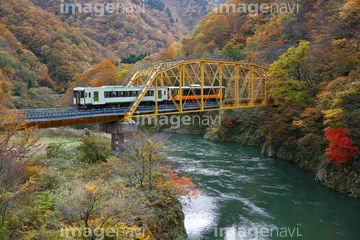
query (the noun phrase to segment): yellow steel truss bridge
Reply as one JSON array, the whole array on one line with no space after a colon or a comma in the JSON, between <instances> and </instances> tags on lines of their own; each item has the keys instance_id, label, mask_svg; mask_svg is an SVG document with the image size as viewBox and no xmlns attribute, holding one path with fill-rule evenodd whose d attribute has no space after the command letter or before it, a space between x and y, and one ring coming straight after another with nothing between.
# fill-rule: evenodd
<instances>
[{"instance_id":1,"label":"yellow steel truss bridge","mask_svg":"<svg viewBox=\"0 0 360 240\"><path fill-rule=\"evenodd\" d=\"M140 66L138 71L134 70L124 82L125 86L140 85L144 85L143 89L139 93L136 100L129 109L124 118L126 120L130 120L134 116L153 116L171 114L179 114L189 112L198 112L214 110L233 109L247 107L273 105L274 101L271 97L267 84L267 76L268 68L254 63L232 61L223 57L183 57L185 58L160 63L150 66ZM152 112L141 113L136 111L138 107L150 86L155 86L156 101L158 98L156 88L161 87L166 89L168 96L172 96L170 99L175 108L170 111L160 109L157 101ZM176 89L175 96L171 89ZM185 87L187 94L184 94Z\"/></svg>"},{"instance_id":2,"label":"yellow steel truss bridge","mask_svg":"<svg viewBox=\"0 0 360 240\"><path fill-rule=\"evenodd\" d=\"M272 105L276 103L271 97L267 84L267 76L268 68L254 63L233 61L222 57L184 57L180 59L137 65L123 82L122 86L143 86L142 90L138 92L136 99L129 107L82 110L76 108L62 109L32 110L24 111L28 127L35 126L39 128L58 127L88 124L129 121L138 116L154 116L216 110L234 109L247 107ZM155 88L155 102L150 105L140 104L150 87ZM166 105L157 101L160 87L169 98Z\"/></svg>"}]
</instances>

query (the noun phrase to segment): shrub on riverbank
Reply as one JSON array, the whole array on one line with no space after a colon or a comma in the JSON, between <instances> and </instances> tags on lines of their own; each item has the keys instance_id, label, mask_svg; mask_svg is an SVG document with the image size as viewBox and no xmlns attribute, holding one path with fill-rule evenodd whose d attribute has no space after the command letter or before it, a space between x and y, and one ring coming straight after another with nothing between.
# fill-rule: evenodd
<instances>
[{"instance_id":1,"label":"shrub on riverbank","mask_svg":"<svg viewBox=\"0 0 360 240\"><path fill-rule=\"evenodd\" d=\"M143 233L151 239L179 239L187 235L184 226L184 217L181 204L177 198L180 187L173 183L172 172L162 164L152 165L152 175L149 175L149 159L159 155L160 149L150 147L153 143L149 140L144 139L145 146L137 145L136 153L143 147L145 169L142 188L136 178L136 171L129 176L119 169L119 163L122 168L131 169L133 165L122 161L123 156L109 158L105 161L94 162L90 163L82 161L82 153L87 149L79 149L80 141L64 141L56 140L57 143L47 144L50 140L46 138L47 146L34 157L29 164L26 176L31 181L22 187L27 190L11 207L5 221L3 229L3 239L51 239L60 238L62 233L67 234L62 226L73 228L77 231L81 231L85 234L92 232L98 227L106 229L110 227L117 230L121 229L128 233ZM120 231L120 239L146 239L140 235L128 238ZM129 185L129 177L134 181ZM76 239L70 237L63 239ZM153 187L148 189L149 184ZM161 158L161 162L165 159Z\"/></svg>"}]
</instances>

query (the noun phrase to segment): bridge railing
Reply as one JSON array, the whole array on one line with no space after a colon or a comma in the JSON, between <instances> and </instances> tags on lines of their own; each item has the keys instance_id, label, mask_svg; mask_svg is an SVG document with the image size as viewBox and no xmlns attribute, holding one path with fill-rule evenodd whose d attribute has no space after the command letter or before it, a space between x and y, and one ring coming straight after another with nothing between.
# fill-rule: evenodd
<instances>
[{"instance_id":1,"label":"bridge railing","mask_svg":"<svg viewBox=\"0 0 360 240\"><path fill-rule=\"evenodd\" d=\"M99 115L118 115L126 113L128 110L128 108L105 108L103 109L82 110L64 111L33 111L29 110L23 111L27 120L31 121L47 119L60 119L69 118L90 117Z\"/></svg>"},{"instance_id":2,"label":"bridge railing","mask_svg":"<svg viewBox=\"0 0 360 240\"><path fill-rule=\"evenodd\" d=\"M65 111L38 111L37 112L29 110L22 111L24 114L27 121L43 121L61 119L70 119L88 117L92 117L112 115L125 115L129 111L129 107L124 107L120 108L113 108L97 109L85 110ZM135 114L150 113L154 113L154 106L138 106L135 111ZM177 109L175 105L169 104L167 105L160 105L158 108L158 112L176 111ZM183 110L190 109L198 109L199 105L196 103L188 103L183 106ZM211 103L206 103L205 108L214 108L219 106L216 102L209 102Z\"/></svg>"}]
</instances>

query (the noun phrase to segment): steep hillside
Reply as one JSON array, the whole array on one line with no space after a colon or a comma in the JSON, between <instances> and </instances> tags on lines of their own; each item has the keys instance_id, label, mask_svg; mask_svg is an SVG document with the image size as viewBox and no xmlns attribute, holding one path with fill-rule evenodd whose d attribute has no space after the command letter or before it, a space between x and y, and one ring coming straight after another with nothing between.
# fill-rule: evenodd
<instances>
[{"instance_id":1,"label":"steep hillside","mask_svg":"<svg viewBox=\"0 0 360 240\"><path fill-rule=\"evenodd\" d=\"M187 30L187 33L192 33L193 29L198 23L206 14L210 12L213 5L212 1L206 0L192 0L188 1L184 0L164 0L166 6L168 6L176 19L178 19Z\"/></svg>"},{"instance_id":2,"label":"steep hillside","mask_svg":"<svg viewBox=\"0 0 360 240\"><path fill-rule=\"evenodd\" d=\"M66 24L62 23L56 16L35 6L27 0L3 0L0 6L0 79L2 87L1 91L7 93L7 98L11 94L18 95L24 93L32 87L47 87L55 90L59 92L66 90L68 82L77 74L81 73L86 69L97 63L107 56L106 50L97 43L82 34Z\"/></svg>"},{"instance_id":3,"label":"steep hillside","mask_svg":"<svg viewBox=\"0 0 360 240\"><path fill-rule=\"evenodd\" d=\"M205 0L175 2L170 0L150 0L145 2L138 0L123 2L117 13L97 12L96 1L75 1L77 8L68 7L71 1L52 0L48 1L42 0L4 0L0 5L0 72L1 89L3 98L11 99L11 95L27 94L29 89L40 87L50 88L39 91L48 94L50 89L62 94L68 87L70 82L74 81L74 77L108 58L112 58L115 63L130 54L156 53L169 46L175 41L179 40L181 36L188 34L199 19L209 11L210 7ZM85 6L85 4L92 4L92 13L79 12L79 6ZM103 4L117 3L109 1ZM20 102L17 106L24 106Z\"/></svg>"},{"instance_id":4,"label":"steep hillside","mask_svg":"<svg viewBox=\"0 0 360 240\"><path fill-rule=\"evenodd\" d=\"M187 1L157 0L142 1L138 0L116 1L106 1L106 4L115 4L116 9L112 12L97 13L94 11L91 13L79 12L79 6L74 12L72 6L67 14L61 13L61 0L31 0L34 4L55 14L63 21L90 38L100 43L113 53L113 58L123 58L131 53L138 54L150 52L155 53L177 41L184 35L189 34L193 27L210 9L206 0ZM87 3L94 7L98 2L96 1L79 0L74 2L83 8ZM71 1L65 1L63 9L67 12L66 3ZM116 3L122 4L117 7Z\"/></svg>"},{"instance_id":5,"label":"steep hillside","mask_svg":"<svg viewBox=\"0 0 360 240\"><path fill-rule=\"evenodd\" d=\"M232 7L228 14L225 7L206 15L196 27L192 38L186 38L181 41L182 46L177 50L182 49L178 54L199 54L212 51L225 49L225 52L235 46L236 50L240 53L240 57L245 54L247 58L265 64L270 64L276 60L291 46L297 43L301 40L306 40L314 43L318 49L328 49L333 50L335 46L332 42L337 39L358 39L359 35L359 14L357 9L358 1L345 1L341 0L323 1L311 1L307 0L301 1L289 1L285 8L282 1L235 0L227 3L236 5L236 10L234 14ZM268 4L263 12L260 11L261 4ZM321 57L326 58L329 51L326 51ZM349 51L349 57L356 53L353 51ZM249 4L258 4L256 8ZM271 4L275 5L271 8Z\"/></svg>"}]
</instances>

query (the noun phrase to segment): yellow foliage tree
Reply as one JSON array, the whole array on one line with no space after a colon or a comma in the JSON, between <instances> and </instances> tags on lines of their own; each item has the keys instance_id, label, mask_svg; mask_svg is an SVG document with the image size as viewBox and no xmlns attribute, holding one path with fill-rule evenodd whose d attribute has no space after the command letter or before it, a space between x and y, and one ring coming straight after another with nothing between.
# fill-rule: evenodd
<instances>
[{"instance_id":1,"label":"yellow foliage tree","mask_svg":"<svg viewBox=\"0 0 360 240\"><path fill-rule=\"evenodd\" d=\"M25 129L24 115L16 111L11 111L6 108L6 103L0 100L0 225L2 226L8 213L9 208L22 190L22 185L25 187L33 184L27 184L26 179L27 163L36 150L36 144L38 140L33 129ZM27 153L27 159L22 159L23 155Z\"/></svg>"},{"instance_id":2,"label":"yellow foliage tree","mask_svg":"<svg viewBox=\"0 0 360 240\"><path fill-rule=\"evenodd\" d=\"M95 67L86 71L80 77L80 83L84 83L86 85L96 87L107 85L118 85L120 84L120 80L118 75L116 71L116 67L111 59L108 59L103 61Z\"/></svg>"},{"instance_id":3,"label":"yellow foliage tree","mask_svg":"<svg viewBox=\"0 0 360 240\"><path fill-rule=\"evenodd\" d=\"M125 189L121 189L121 184L114 182L107 182L101 177L96 180L85 184L80 184L71 190L66 195L59 204L58 208L69 221L70 227L64 230L80 233L80 236L85 237L92 240L97 239L103 239L108 232L121 229L128 232L132 228L132 232L139 233L138 239L143 239L145 236L141 233L140 229L136 227L127 227L123 222L143 217L148 215L148 211L145 205L148 201L136 191L129 191Z\"/></svg>"},{"instance_id":4,"label":"yellow foliage tree","mask_svg":"<svg viewBox=\"0 0 360 240\"><path fill-rule=\"evenodd\" d=\"M161 163L168 151L164 148L164 142L165 136L161 135L156 135L150 136L144 133L140 133L140 135L136 136L134 135L129 142L124 143L125 147L122 153L122 160L117 164L117 168L121 173L130 174L129 179L134 178L139 182L140 189L141 187L142 189L147 182L149 192L153 187L153 179L154 173L159 167Z\"/></svg>"}]
</instances>

